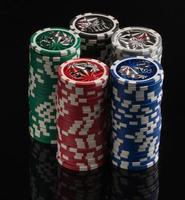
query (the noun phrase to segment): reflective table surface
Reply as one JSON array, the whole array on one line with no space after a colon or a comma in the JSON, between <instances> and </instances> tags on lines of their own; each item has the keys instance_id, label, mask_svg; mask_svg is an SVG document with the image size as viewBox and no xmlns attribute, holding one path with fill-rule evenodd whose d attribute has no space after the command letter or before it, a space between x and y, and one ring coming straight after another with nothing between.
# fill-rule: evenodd
<instances>
[{"instance_id":1,"label":"reflective table surface","mask_svg":"<svg viewBox=\"0 0 185 200\"><path fill-rule=\"evenodd\" d=\"M114 167L108 160L101 168L86 172L78 172L72 171L62 167L57 163L56 158L56 145L52 145L40 143L34 140L31 140L30 165L30 179L31 199L34 200L81 200L123 200L129 200L133 199L140 200L157 200L159 196L159 179L158 164L144 171L136 172L132 172Z\"/></svg>"}]
</instances>

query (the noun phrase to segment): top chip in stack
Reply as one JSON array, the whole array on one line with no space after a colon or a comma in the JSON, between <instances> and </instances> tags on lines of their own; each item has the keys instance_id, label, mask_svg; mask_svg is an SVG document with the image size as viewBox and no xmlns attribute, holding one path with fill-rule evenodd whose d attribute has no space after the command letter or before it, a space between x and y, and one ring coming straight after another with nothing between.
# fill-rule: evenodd
<instances>
[{"instance_id":1,"label":"top chip in stack","mask_svg":"<svg viewBox=\"0 0 185 200\"><path fill-rule=\"evenodd\" d=\"M145 58L149 57L158 62L161 63L162 53L162 39L159 33L151 29L143 27L125 27L125 28L118 30L112 37L112 49L113 59L114 61L119 60L130 57L141 56L145 57Z\"/></svg>"},{"instance_id":2,"label":"top chip in stack","mask_svg":"<svg viewBox=\"0 0 185 200\"><path fill-rule=\"evenodd\" d=\"M115 31L119 30L119 22L113 17L109 15L100 14L96 13L84 13L86 14L81 14L75 17L70 23L70 29L77 33L78 33L81 38L81 57L85 57L94 58L103 62L107 64L109 64L111 60L111 38Z\"/></svg>"},{"instance_id":3,"label":"top chip in stack","mask_svg":"<svg viewBox=\"0 0 185 200\"><path fill-rule=\"evenodd\" d=\"M72 31L61 28L46 28L41 30L40 30L33 34L30 41L29 56L30 56L29 65L29 127L31 136L35 139L41 142L46 143L56 143L56 137L57 133L56 126L56 120L55 97L55 93L57 78L57 69L59 65L66 61L80 56L80 37Z\"/></svg>"}]
</instances>

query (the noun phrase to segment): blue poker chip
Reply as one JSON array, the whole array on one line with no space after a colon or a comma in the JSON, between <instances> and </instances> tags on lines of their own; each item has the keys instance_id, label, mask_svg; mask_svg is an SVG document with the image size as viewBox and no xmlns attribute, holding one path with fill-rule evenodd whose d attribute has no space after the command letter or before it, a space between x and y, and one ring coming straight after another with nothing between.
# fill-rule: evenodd
<instances>
[{"instance_id":1,"label":"blue poker chip","mask_svg":"<svg viewBox=\"0 0 185 200\"><path fill-rule=\"evenodd\" d=\"M156 155L153 159L144 161L142 162L137 161L135 162L131 162L120 160L114 157L112 157L113 165L114 163L118 164L117 166L121 167L121 168L135 171L142 170L146 169L153 166L158 161L159 155Z\"/></svg>"},{"instance_id":2,"label":"blue poker chip","mask_svg":"<svg viewBox=\"0 0 185 200\"><path fill-rule=\"evenodd\" d=\"M152 92L154 91L160 87L162 87L163 83L163 79L161 79L158 83L148 86L147 85L143 86L133 85L135 86L126 86L125 84L121 84L116 80L113 78L111 80L112 85L113 85L117 88L122 87L122 92L126 94L141 93L141 92L148 93Z\"/></svg>"},{"instance_id":3,"label":"blue poker chip","mask_svg":"<svg viewBox=\"0 0 185 200\"><path fill-rule=\"evenodd\" d=\"M160 96L159 94L154 100L150 101L149 101L144 104L140 102L141 103L131 100L133 99L127 100L129 99L121 99L119 96L117 99L117 96L112 95L112 103L119 104L119 105L120 106L116 108L129 108L127 109L135 108L137 107L143 109L141 108L151 107L149 108L154 108L154 107L159 105L161 102L163 94L161 90Z\"/></svg>"},{"instance_id":4,"label":"blue poker chip","mask_svg":"<svg viewBox=\"0 0 185 200\"><path fill-rule=\"evenodd\" d=\"M143 139L148 139L148 141L151 136L156 137L157 135L159 139L160 138L159 134L161 130L161 127L157 127L154 131L152 128L149 132L148 130L149 134L148 134L141 132L127 132L127 134L125 130L125 132L119 132L113 129L112 137L111 137L114 141L115 143L115 138L118 139L125 141L123 142L128 142L133 140L135 143L136 146L138 144L136 143L142 142L145 140ZM127 144L122 145L125 147Z\"/></svg>"},{"instance_id":5,"label":"blue poker chip","mask_svg":"<svg viewBox=\"0 0 185 200\"><path fill-rule=\"evenodd\" d=\"M118 102L127 101L131 103L129 104L137 104L144 105L158 101L158 100L162 95L162 88L159 88L158 91L155 91L149 94L144 94L144 93L139 96L140 95L134 94L132 95L124 94L123 91L117 92L117 94L113 93L112 95L112 99Z\"/></svg>"},{"instance_id":6,"label":"blue poker chip","mask_svg":"<svg viewBox=\"0 0 185 200\"><path fill-rule=\"evenodd\" d=\"M164 73L161 65L155 61L149 58L139 57L132 57L122 60L116 61L111 67L111 87L112 95L111 93L112 117L112 135L111 139L112 151L111 150L112 163L116 166L125 169L134 170L132 171L146 169L154 165L158 160L159 155L160 137L162 123L161 108L161 104L163 93L163 87Z\"/></svg>"},{"instance_id":7,"label":"blue poker chip","mask_svg":"<svg viewBox=\"0 0 185 200\"><path fill-rule=\"evenodd\" d=\"M115 84L112 89L113 89L113 96L117 97L119 95L120 98L133 99L138 100L136 99L143 101L147 100L151 100L153 98L157 96L161 93L162 87L160 86L155 89L156 90L144 91L133 91L129 92L131 91L123 89L122 90L116 89L120 87L119 86Z\"/></svg>"},{"instance_id":8,"label":"blue poker chip","mask_svg":"<svg viewBox=\"0 0 185 200\"><path fill-rule=\"evenodd\" d=\"M144 163L146 162L150 162L154 160L156 156L159 156L159 154L158 150L152 152L151 150L150 154L148 153L149 154L144 153L146 154L132 155L130 155L127 157L122 154L120 155L116 153L112 153L112 155L110 155L120 161L131 162L131 163L136 162Z\"/></svg>"},{"instance_id":9,"label":"blue poker chip","mask_svg":"<svg viewBox=\"0 0 185 200\"><path fill-rule=\"evenodd\" d=\"M116 123L118 122L114 119L113 118L112 129L114 130L119 134L123 136L135 133L146 133L146 134L151 132L151 129L154 134L154 130L155 130L160 127L161 123L160 116L157 120L156 118L156 123L155 121L151 123L148 125L146 125L148 124L139 126L129 125L125 124L120 122L121 123Z\"/></svg>"},{"instance_id":10,"label":"blue poker chip","mask_svg":"<svg viewBox=\"0 0 185 200\"><path fill-rule=\"evenodd\" d=\"M145 140L141 141L140 143L136 142L138 140L132 140L134 141L123 139L123 143L121 144L120 145L119 140L114 140L113 147L115 148L111 151L115 152L128 151L131 155L131 153L135 154L146 150L154 147L160 140L160 138L158 137L153 138L155 139Z\"/></svg>"},{"instance_id":11,"label":"blue poker chip","mask_svg":"<svg viewBox=\"0 0 185 200\"><path fill-rule=\"evenodd\" d=\"M160 153L158 152L159 144L160 143L156 143L154 147L146 150L147 151L139 152L135 153L124 150L118 151L114 150L116 151L112 152L112 155L121 159L129 161L129 160L131 161L135 160L134 161L140 160L140 161L144 159L142 158L152 158L155 154L156 153Z\"/></svg>"},{"instance_id":12,"label":"blue poker chip","mask_svg":"<svg viewBox=\"0 0 185 200\"><path fill-rule=\"evenodd\" d=\"M133 57L129 58L119 61L117 61L112 65L110 70L111 72L112 79L114 79L122 85L131 86L133 87L137 85L140 86L149 86L155 84L157 84L162 79L164 75L163 70L160 64L157 62L149 58L139 57L140 56L136 57Z\"/></svg>"},{"instance_id":13,"label":"blue poker chip","mask_svg":"<svg viewBox=\"0 0 185 200\"><path fill-rule=\"evenodd\" d=\"M116 110L112 110L112 116L115 120L119 122L119 121L127 124L128 125L134 125L136 126L140 124L141 125L143 125L150 122L154 121L157 117L161 115L161 110L159 109L157 109L153 112L151 112L147 114L143 114L139 113L135 114L131 114L127 112L128 113L122 113L118 111L122 111L121 110L117 111Z\"/></svg>"},{"instance_id":14,"label":"blue poker chip","mask_svg":"<svg viewBox=\"0 0 185 200\"><path fill-rule=\"evenodd\" d=\"M117 112L119 114L125 115L125 117L129 118L134 118L138 116L146 116L151 115L157 111L158 110L160 110L160 105L161 101L158 101L152 104L147 104L147 106L142 106L138 104L132 105L130 105L122 103L118 103L112 100L112 112Z\"/></svg>"},{"instance_id":15,"label":"blue poker chip","mask_svg":"<svg viewBox=\"0 0 185 200\"><path fill-rule=\"evenodd\" d=\"M135 126L147 124L154 121L159 116L161 116L161 110L158 110L158 109L153 112L151 112L147 114L134 114L126 113L122 113L118 112L121 110L117 111L112 110L111 115L112 113L112 118L114 119L113 122L115 123L119 122L119 121L124 123L124 124L126 123L128 125L135 125Z\"/></svg>"},{"instance_id":16,"label":"blue poker chip","mask_svg":"<svg viewBox=\"0 0 185 200\"><path fill-rule=\"evenodd\" d=\"M148 162L149 161L141 162L132 162L122 161L114 157L112 157L112 161L113 165L114 165L123 169L125 169L135 171L145 170L150 167L154 166L157 162L159 157L157 154L156 156L153 160Z\"/></svg>"},{"instance_id":17,"label":"blue poker chip","mask_svg":"<svg viewBox=\"0 0 185 200\"><path fill-rule=\"evenodd\" d=\"M142 132L146 132L146 133L151 130L155 130L153 129L160 127L161 123L161 118L159 115L157 120L149 124L145 125L137 126L129 125L119 122L118 121L118 120L113 119L112 122L113 120L112 126L113 130L114 130L119 133L123 133L123 135L131 133Z\"/></svg>"},{"instance_id":18,"label":"blue poker chip","mask_svg":"<svg viewBox=\"0 0 185 200\"><path fill-rule=\"evenodd\" d=\"M112 152L112 155L120 159L120 160L135 161L141 161L145 160L142 158L152 158L156 153L160 153L158 152L159 148L159 143L156 143L153 147L149 148L145 148L147 149L140 151L142 150L138 149L134 150L139 152L136 153L130 152L129 151L124 149L120 151L115 152L117 151ZM126 152L129 152L128 154L124 153Z\"/></svg>"}]
</instances>

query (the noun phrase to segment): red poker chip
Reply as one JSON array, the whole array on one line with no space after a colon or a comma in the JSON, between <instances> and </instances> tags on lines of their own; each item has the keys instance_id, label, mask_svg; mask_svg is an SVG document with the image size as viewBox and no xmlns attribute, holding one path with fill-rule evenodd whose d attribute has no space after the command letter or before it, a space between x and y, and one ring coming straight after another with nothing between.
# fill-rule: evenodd
<instances>
[{"instance_id":1,"label":"red poker chip","mask_svg":"<svg viewBox=\"0 0 185 200\"><path fill-rule=\"evenodd\" d=\"M72 84L70 84L70 80L64 81L65 80L59 80L69 88L71 89L74 88L79 87L77 88L83 87L86 91L91 90L95 90L97 87L97 92L98 90L98 89L102 89L102 90L106 87L107 83L107 81L106 81L102 79L100 79L102 80L98 82L100 83L91 82L91 85L88 85L84 84L86 85L80 84L82 85L77 85L76 82ZM60 75L59 78L60 79Z\"/></svg>"},{"instance_id":2,"label":"red poker chip","mask_svg":"<svg viewBox=\"0 0 185 200\"><path fill-rule=\"evenodd\" d=\"M87 160L91 161L92 160L98 159L100 160L105 158L105 155L107 151L106 150L106 149L99 151L98 151L94 153L93 151L93 154L85 153L86 152L82 153L77 153L79 154L72 153L68 151L65 151L61 149L59 149L58 155L62 157L63 154L66 158L66 160L70 160L69 161L71 160L80 161L78 162Z\"/></svg>"},{"instance_id":3,"label":"red poker chip","mask_svg":"<svg viewBox=\"0 0 185 200\"><path fill-rule=\"evenodd\" d=\"M100 163L105 162L105 158L99 159L101 160L95 159L90 161L89 159L89 161L84 159L85 160L71 160L73 159L67 160L63 158L65 157L60 157L60 159L61 159L67 163L67 164L72 165L83 166L84 165L88 166L102 164Z\"/></svg>"},{"instance_id":4,"label":"red poker chip","mask_svg":"<svg viewBox=\"0 0 185 200\"><path fill-rule=\"evenodd\" d=\"M85 120L93 120L99 118L97 117L101 118L105 118L105 115L107 115L107 110L104 109L103 111L102 109L98 110L92 111L88 109L86 111L85 108L83 112L79 111L81 110L78 111L78 109L70 109L65 107L63 108L57 108L57 110L59 114L59 116L67 118L73 121L74 120L82 120L83 122L83 118Z\"/></svg>"},{"instance_id":5,"label":"red poker chip","mask_svg":"<svg viewBox=\"0 0 185 200\"><path fill-rule=\"evenodd\" d=\"M81 125L81 127L86 125L90 125L97 126L103 125L107 116L105 112L100 113L98 112L95 113L93 117L93 115L91 116L85 116L79 117L76 115L75 115L72 113L67 114L60 110L61 111L59 111L61 115L58 117L57 122L59 127L61 127L63 122L65 122L65 123L70 125L70 126L75 123L77 123ZM74 115L71 115L72 114Z\"/></svg>"},{"instance_id":6,"label":"red poker chip","mask_svg":"<svg viewBox=\"0 0 185 200\"><path fill-rule=\"evenodd\" d=\"M105 156L103 153L100 157L99 155L99 159L98 157L93 159L84 159L86 158L79 160L80 159L68 158L66 155L62 154L58 156L58 159L60 159L66 162L67 164L72 165L78 166L89 165L95 165L99 164L103 162L105 162L106 157Z\"/></svg>"},{"instance_id":7,"label":"red poker chip","mask_svg":"<svg viewBox=\"0 0 185 200\"><path fill-rule=\"evenodd\" d=\"M81 149L81 152L73 152L69 150L71 148L67 149L67 150L60 146L58 148L58 154L61 155L65 155L70 158L78 160L88 159L92 159L97 157L103 154L103 155L107 153L107 148L103 148L99 150L94 151L96 150L90 152L86 151L89 149ZM78 150L80 150L79 148Z\"/></svg>"},{"instance_id":8,"label":"red poker chip","mask_svg":"<svg viewBox=\"0 0 185 200\"><path fill-rule=\"evenodd\" d=\"M72 141L72 138L70 142L70 139L66 139L66 136L65 139L63 135L63 137L61 136L59 140L59 142L60 142L68 146L69 147L71 147L79 149L93 149L97 146L103 145L101 144L107 139L105 138L100 138L102 139L92 141L92 140L88 142L89 141L79 140L79 139L75 141Z\"/></svg>"},{"instance_id":9,"label":"red poker chip","mask_svg":"<svg viewBox=\"0 0 185 200\"><path fill-rule=\"evenodd\" d=\"M79 92L74 90L69 90L68 87L67 89L65 84L62 84L60 88L58 85L57 90L57 92L61 95L73 95L78 97L80 98L84 97L82 98L94 98L102 96L103 94L107 92L107 88L101 89L103 88L99 88L92 90L93 89L83 90L82 91L79 89L78 88Z\"/></svg>"},{"instance_id":10,"label":"red poker chip","mask_svg":"<svg viewBox=\"0 0 185 200\"><path fill-rule=\"evenodd\" d=\"M73 135L77 138L80 138L82 136L89 136L87 135L93 136L96 132L98 133L102 133L103 136L101 137L105 136L108 128L106 127L105 127L103 132L102 129L98 128L96 128L92 129L94 128L89 129L91 128L82 128L84 129L80 128L82 129L78 128L68 128L67 126L67 129L64 125L60 128L56 128L58 129L58 134L63 135L65 135L69 137L74 138L72 137ZM105 126L107 126L106 123Z\"/></svg>"},{"instance_id":11,"label":"red poker chip","mask_svg":"<svg viewBox=\"0 0 185 200\"><path fill-rule=\"evenodd\" d=\"M90 103L87 105L81 105L77 102L74 101L69 103L65 102L63 99L60 101L57 100L57 104L58 103L60 107L56 108L59 110L61 109L62 110L67 110L71 111L75 113L78 109L78 113L82 115L83 116L85 114L90 114L90 112L93 113L93 112L97 112L97 111L99 112L106 109L104 107L106 104L105 103L100 101L99 103L94 104L90 104Z\"/></svg>"},{"instance_id":12,"label":"red poker chip","mask_svg":"<svg viewBox=\"0 0 185 200\"><path fill-rule=\"evenodd\" d=\"M105 119L107 119L107 117L105 114L103 117L104 112L100 113L97 112L92 114L91 116L89 115L77 116L78 115L74 113L68 114L64 113L63 111L59 111L60 113L60 115L57 120L57 125L61 128L64 124L75 127L75 123L78 127L80 126L81 128L85 126L86 128L89 125L93 125L95 128L95 126L99 126L100 122L101 122L102 127L105 122Z\"/></svg>"},{"instance_id":13,"label":"red poker chip","mask_svg":"<svg viewBox=\"0 0 185 200\"><path fill-rule=\"evenodd\" d=\"M63 103L68 104L72 106L78 106L76 107L81 106L90 105L92 107L96 105L101 105L101 104L106 102L105 95L99 96L100 97L91 98L83 97L85 98L75 97L71 95L59 94L58 94L57 98Z\"/></svg>"},{"instance_id":14,"label":"red poker chip","mask_svg":"<svg viewBox=\"0 0 185 200\"><path fill-rule=\"evenodd\" d=\"M103 109L106 104L106 102L102 100L98 100L93 102L88 102L87 100L87 102L83 104L73 100L74 101L66 101L66 100L62 98L63 99L58 99L61 97L57 97L57 103L62 107L60 108L65 108L66 110L70 109L68 110L76 110L78 109L80 113L84 114L85 112L86 114L86 110L90 112L97 111L100 109Z\"/></svg>"},{"instance_id":15,"label":"red poker chip","mask_svg":"<svg viewBox=\"0 0 185 200\"><path fill-rule=\"evenodd\" d=\"M94 59L80 58L78 59L74 59L66 62L59 66L58 71L59 80L60 80L70 85L87 87L87 88L99 86L103 83L107 81L108 81L109 69L105 64L101 62Z\"/></svg>"},{"instance_id":16,"label":"red poker chip","mask_svg":"<svg viewBox=\"0 0 185 200\"><path fill-rule=\"evenodd\" d=\"M84 142L74 143L70 143L70 144L68 143L66 144L70 147L72 147L80 149L86 149L95 148L96 146L101 144L101 141L97 142L98 141L94 142L87 142L89 143ZM65 140L61 140L61 142L65 143Z\"/></svg>"},{"instance_id":17,"label":"red poker chip","mask_svg":"<svg viewBox=\"0 0 185 200\"><path fill-rule=\"evenodd\" d=\"M67 137L71 140L79 139L87 141L96 140L98 140L100 138L107 138L108 136L107 132L105 131L93 132L95 133L83 135L75 134L70 134L67 132L63 130L59 130L58 138L61 139L59 138Z\"/></svg>"},{"instance_id":18,"label":"red poker chip","mask_svg":"<svg viewBox=\"0 0 185 200\"><path fill-rule=\"evenodd\" d=\"M59 102L62 105L68 106L69 108L72 107L76 108L80 107L80 109L81 109L86 106L90 107L92 110L95 106L95 108L99 106L102 106L102 104L108 104L107 99L105 99L105 94L102 95L104 96L92 98L83 97L85 98L80 98L76 96L70 95L65 95L67 96L63 95L57 95L58 104Z\"/></svg>"},{"instance_id":19,"label":"red poker chip","mask_svg":"<svg viewBox=\"0 0 185 200\"><path fill-rule=\"evenodd\" d=\"M99 118L92 119L87 121L83 120L79 120L74 118L72 119L68 119L68 117L64 117L60 116L57 120L57 124L60 129L62 129L66 127L68 129L66 130L74 128L76 129L77 128L83 130L81 129L86 129L86 127L89 131L94 128L97 133L97 131L98 127L101 130L103 130L105 124L105 120L106 118L104 117L99 119ZM74 119L76 120L73 120Z\"/></svg>"},{"instance_id":20,"label":"red poker chip","mask_svg":"<svg viewBox=\"0 0 185 200\"><path fill-rule=\"evenodd\" d=\"M79 154L76 154L72 155L72 154L67 152L67 151L63 152L58 153L58 156L67 161L72 162L86 163L87 164L89 162L96 162L96 163L101 161L101 160L105 159L105 154L107 153L103 151L95 154L90 155L88 154L83 153Z\"/></svg>"},{"instance_id":21,"label":"red poker chip","mask_svg":"<svg viewBox=\"0 0 185 200\"><path fill-rule=\"evenodd\" d=\"M81 106L83 107L79 106L80 107L71 105L65 103L65 104L62 103L57 101L58 105L57 106L57 111L60 112L62 113L60 114L65 114L70 116L71 115L73 114L75 117L81 118L85 116L85 117L90 116L88 117L93 117L96 113L96 115L103 112L106 114L107 112L107 108L104 106L107 106L107 104L103 104L103 103L95 105Z\"/></svg>"},{"instance_id":22,"label":"red poker chip","mask_svg":"<svg viewBox=\"0 0 185 200\"><path fill-rule=\"evenodd\" d=\"M71 96L65 97L64 95L60 96L58 94L58 97L56 98L60 99L60 103L67 104L70 106L74 106L72 107L77 106L75 107L89 106L89 104L91 108L92 107L100 105L106 102L104 98L104 97L93 98L89 99L91 98L79 98Z\"/></svg>"},{"instance_id":23,"label":"red poker chip","mask_svg":"<svg viewBox=\"0 0 185 200\"><path fill-rule=\"evenodd\" d=\"M87 139L78 138L74 139L74 138L63 135L60 136L60 141L68 145L69 146L73 147L77 147L82 145L83 147L87 148L96 144L97 145L99 145L107 139L105 136L97 137L94 139L89 140Z\"/></svg>"},{"instance_id":24,"label":"red poker chip","mask_svg":"<svg viewBox=\"0 0 185 200\"><path fill-rule=\"evenodd\" d=\"M86 120L75 119L75 117L71 118L71 119L65 116L66 117L61 116L57 119L57 123L58 127L62 129L62 128L66 127L71 129L73 128L84 129L88 128L89 130L90 126L92 129L92 127L96 128L100 128L101 131L104 128L105 120L102 119L106 119L107 118L99 119L99 120L98 122L98 117L94 118L96 119L87 120L87 122L84 121ZM101 125L102 127L99 126ZM101 122L103 123L100 123Z\"/></svg>"},{"instance_id":25,"label":"red poker chip","mask_svg":"<svg viewBox=\"0 0 185 200\"><path fill-rule=\"evenodd\" d=\"M68 134L79 135L88 135L93 134L97 131L98 132L102 129L98 128L100 129L92 129L94 128L88 129L79 129L75 128L77 129L73 129L65 128L63 125L62 127L63 131L70 133ZM59 131L58 133L60 133Z\"/></svg>"},{"instance_id":26,"label":"red poker chip","mask_svg":"<svg viewBox=\"0 0 185 200\"><path fill-rule=\"evenodd\" d=\"M100 152L105 150L107 148L107 144L105 141L104 143L93 148L89 148L83 149L72 147L62 143L59 139L57 139L58 145L58 149L62 148L60 149L63 151L68 151L70 153L87 153L85 154L91 153L95 153L100 151Z\"/></svg>"},{"instance_id":27,"label":"red poker chip","mask_svg":"<svg viewBox=\"0 0 185 200\"><path fill-rule=\"evenodd\" d=\"M107 138L107 128L106 121L108 113L107 110L108 105L107 102L107 87L109 71L109 68L103 63L93 59L80 58L68 61L59 66L58 71L58 77L56 105L57 114L58 146L57 158L59 163L66 168L76 171L86 171L95 169L102 165L104 162L107 150L106 144Z\"/></svg>"},{"instance_id":28,"label":"red poker chip","mask_svg":"<svg viewBox=\"0 0 185 200\"><path fill-rule=\"evenodd\" d=\"M75 129L71 130L69 130L65 131L67 130L62 130L58 128L58 134L61 138L62 136L60 135L65 135L72 138L73 140L73 137L80 138L84 136L94 136L94 135L96 132L96 130L90 132L87 130L83 131L85 130L73 130ZM106 126L105 131L97 130L98 134L102 134L103 136L101 137L106 137L108 134L107 135L108 131L108 129Z\"/></svg>"},{"instance_id":29,"label":"red poker chip","mask_svg":"<svg viewBox=\"0 0 185 200\"><path fill-rule=\"evenodd\" d=\"M93 88L89 88L77 87L72 87L72 88L68 85L62 82L58 82L57 87L58 91L64 94L66 93L71 94L78 95L80 97L96 97L100 95L101 93L106 91L108 87L102 88L102 86L97 87Z\"/></svg>"},{"instance_id":30,"label":"red poker chip","mask_svg":"<svg viewBox=\"0 0 185 200\"><path fill-rule=\"evenodd\" d=\"M108 136L107 132L98 132L97 134L95 133L83 135L79 135L75 134L76 135L68 134L67 132L64 131L60 132L60 134L58 134L58 136L61 141L64 140L67 142L68 140L70 144L71 141L72 143L76 141L76 142L80 141L79 142L81 141L86 142L97 141L101 140L105 141L105 138L106 140Z\"/></svg>"},{"instance_id":31,"label":"red poker chip","mask_svg":"<svg viewBox=\"0 0 185 200\"><path fill-rule=\"evenodd\" d=\"M96 169L100 167L104 164L105 161L97 164L87 165L84 164L84 166L81 166L81 167L77 165L78 163L73 164L69 164L69 163L64 161L63 159L59 158L57 158L60 165L61 165L66 168L76 171L87 171Z\"/></svg>"},{"instance_id":32,"label":"red poker chip","mask_svg":"<svg viewBox=\"0 0 185 200\"><path fill-rule=\"evenodd\" d=\"M60 112L60 115L57 120L58 126L61 128L64 124L65 122L67 126L68 125L70 126L74 125L73 126L76 124L77 126L81 125L81 127L86 125L93 125L95 126L101 123L102 121L102 127L105 121L104 119L107 119L107 116L102 116L104 112L100 113L98 113L98 112L94 114L94 112L91 116L87 115L84 115L81 117L76 114L71 113L71 115L69 114L63 113L67 111L62 112L64 111L57 111ZM100 123L99 121L98 123L98 119L99 119Z\"/></svg>"}]
</instances>

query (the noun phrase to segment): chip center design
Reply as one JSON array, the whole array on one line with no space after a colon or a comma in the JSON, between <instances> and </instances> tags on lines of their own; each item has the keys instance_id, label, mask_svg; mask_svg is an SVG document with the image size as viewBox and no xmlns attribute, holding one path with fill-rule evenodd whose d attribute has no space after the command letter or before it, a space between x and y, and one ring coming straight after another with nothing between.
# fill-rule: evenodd
<instances>
[{"instance_id":1,"label":"chip center design","mask_svg":"<svg viewBox=\"0 0 185 200\"><path fill-rule=\"evenodd\" d=\"M113 25L112 21L106 18L98 16L86 16L88 17L84 17L78 20L77 19L76 25L79 30L84 32L91 33L102 33L110 30L111 28L112 30Z\"/></svg>"},{"instance_id":2,"label":"chip center design","mask_svg":"<svg viewBox=\"0 0 185 200\"><path fill-rule=\"evenodd\" d=\"M73 79L71 80L82 81L91 81L95 80L99 78L103 75L103 68L102 68L94 63L89 62L81 61L82 62L72 63L65 67L64 72L68 78Z\"/></svg>"},{"instance_id":3,"label":"chip center design","mask_svg":"<svg viewBox=\"0 0 185 200\"><path fill-rule=\"evenodd\" d=\"M118 70L118 74L119 74L124 78L131 80L144 80L150 78L156 74L157 70L155 65L154 64L147 61L138 60L130 62L126 61L119 66L117 72Z\"/></svg>"},{"instance_id":4,"label":"chip center design","mask_svg":"<svg viewBox=\"0 0 185 200\"><path fill-rule=\"evenodd\" d=\"M155 44L156 40L155 36L148 32L138 31L140 30L136 31L132 30L134 31L129 31L123 32L119 37L118 35L118 40L122 46L126 47L125 48L138 50L139 49L144 49L148 48L153 45Z\"/></svg>"},{"instance_id":5,"label":"chip center design","mask_svg":"<svg viewBox=\"0 0 185 200\"><path fill-rule=\"evenodd\" d=\"M84 62L85 63L76 63L71 65L70 68L71 75L75 78L81 78L87 76L91 76L97 72L99 72L99 70L97 66L93 64Z\"/></svg>"},{"instance_id":6,"label":"chip center design","mask_svg":"<svg viewBox=\"0 0 185 200\"><path fill-rule=\"evenodd\" d=\"M53 30L55 31L50 31L43 33L37 37L36 41L38 45L42 47L43 48L50 50L62 50L64 49L72 46L74 42L74 40L73 36L68 33L62 32L63 31Z\"/></svg>"}]
</instances>

